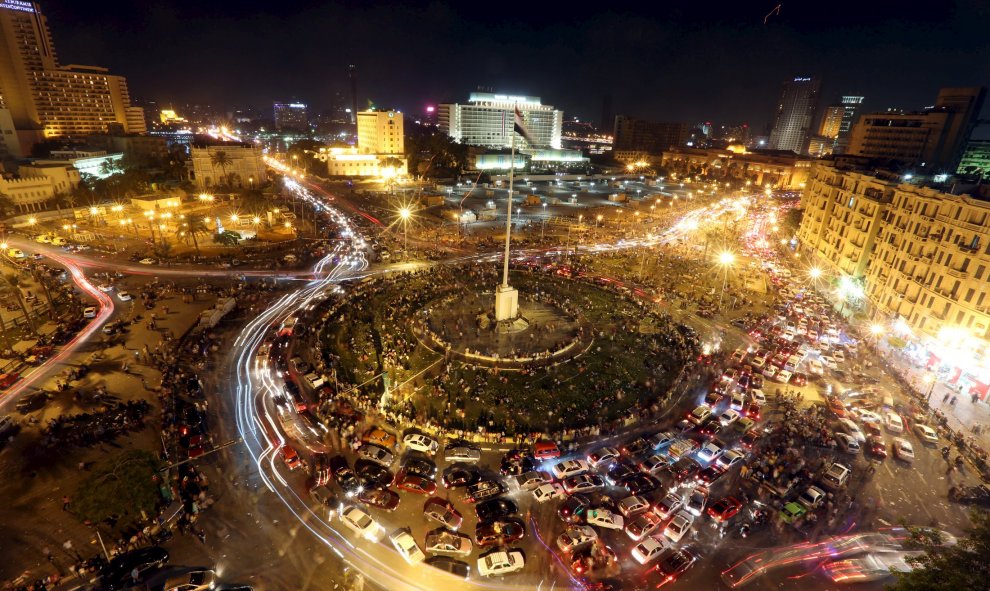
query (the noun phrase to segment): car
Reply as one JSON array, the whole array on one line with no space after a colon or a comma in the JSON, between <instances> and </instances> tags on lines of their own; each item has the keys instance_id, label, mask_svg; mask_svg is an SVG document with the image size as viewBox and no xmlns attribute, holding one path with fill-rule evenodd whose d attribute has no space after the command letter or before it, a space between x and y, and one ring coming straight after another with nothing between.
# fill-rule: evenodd
<instances>
[{"instance_id":1,"label":"car","mask_svg":"<svg viewBox=\"0 0 990 591\"><path fill-rule=\"evenodd\" d=\"M676 482L687 482L693 479L700 472L701 468L700 464L692 458L684 457L673 464L669 470Z\"/></svg>"},{"instance_id":2,"label":"car","mask_svg":"<svg viewBox=\"0 0 990 591\"><path fill-rule=\"evenodd\" d=\"M903 438L894 438L892 444L893 451L896 458L907 463L913 463L915 456L912 444L907 440Z\"/></svg>"},{"instance_id":3,"label":"car","mask_svg":"<svg viewBox=\"0 0 990 591\"><path fill-rule=\"evenodd\" d=\"M97 314L97 308L93 306L88 306L83 309L83 318L89 319L91 318L95 318Z\"/></svg>"},{"instance_id":4,"label":"car","mask_svg":"<svg viewBox=\"0 0 990 591\"><path fill-rule=\"evenodd\" d=\"M669 462L666 457L658 454L650 456L639 463L640 470L651 474L656 475L665 470L669 466Z\"/></svg>"},{"instance_id":5,"label":"car","mask_svg":"<svg viewBox=\"0 0 990 591\"><path fill-rule=\"evenodd\" d=\"M434 439L426 435L417 433L409 433L403 439L403 444L405 448L432 455L439 449L439 443Z\"/></svg>"},{"instance_id":6,"label":"car","mask_svg":"<svg viewBox=\"0 0 990 591\"><path fill-rule=\"evenodd\" d=\"M748 430L739 441L739 443L743 448L747 449L752 450L760 438L760 433L756 430Z\"/></svg>"},{"instance_id":7,"label":"car","mask_svg":"<svg viewBox=\"0 0 990 591\"><path fill-rule=\"evenodd\" d=\"M876 458L882 459L887 457L887 449L886 442L881 435L872 435L867 438L866 447L867 453Z\"/></svg>"},{"instance_id":8,"label":"car","mask_svg":"<svg viewBox=\"0 0 990 591\"><path fill-rule=\"evenodd\" d=\"M279 451L283 461L290 470L294 470L302 465L297 452L291 446L282 446Z\"/></svg>"},{"instance_id":9,"label":"car","mask_svg":"<svg viewBox=\"0 0 990 591\"><path fill-rule=\"evenodd\" d=\"M150 546L118 555L108 562L100 571L101 586L108 591L115 591L133 585L132 572L137 570L139 578L143 578L150 571L164 566L169 561L169 552L163 548L156 546Z\"/></svg>"},{"instance_id":10,"label":"car","mask_svg":"<svg viewBox=\"0 0 990 591\"><path fill-rule=\"evenodd\" d=\"M791 378L791 383L797 386L803 386L807 385L808 379L806 375L800 372L794 372Z\"/></svg>"},{"instance_id":11,"label":"car","mask_svg":"<svg viewBox=\"0 0 990 591\"><path fill-rule=\"evenodd\" d=\"M652 512L646 512L636 516L628 522L625 528L626 534L634 541L640 541L658 529L662 522L661 518Z\"/></svg>"},{"instance_id":12,"label":"car","mask_svg":"<svg viewBox=\"0 0 990 591\"><path fill-rule=\"evenodd\" d=\"M525 558L523 552L518 549L509 549L508 551L502 550L497 550L481 556L477 559L477 566L479 575L486 577L497 576L514 573L523 569L525 565Z\"/></svg>"},{"instance_id":13,"label":"car","mask_svg":"<svg viewBox=\"0 0 990 591\"><path fill-rule=\"evenodd\" d=\"M696 516L702 515L707 504L709 495L709 489L699 486L694 488L687 497L684 507L687 511Z\"/></svg>"},{"instance_id":14,"label":"car","mask_svg":"<svg viewBox=\"0 0 990 591\"><path fill-rule=\"evenodd\" d=\"M540 486L533 490L532 494L535 500L539 503L544 503L550 500L565 498L567 495L561 484L557 483L547 483Z\"/></svg>"},{"instance_id":15,"label":"car","mask_svg":"<svg viewBox=\"0 0 990 591\"><path fill-rule=\"evenodd\" d=\"M615 552L599 540L594 544L577 550L571 554L571 560L570 564L572 572L580 576L586 575L596 571L608 569L618 563L618 558ZM587 591L614 591L614 587L609 586L607 582L593 583L589 582L582 587Z\"/></svg>"},{"instance_id":16,"label":"car","mask_svg":"<svg viewBox=\"0 0 990 591\"><path fill-rule=\"evenodd\" d=\"M722 469L727 470L740 463L745 459L745 454L740 451L731 449L724 452L716 461L717 466Z\"/></svg>"},{"instance_id":17,"label":"car","mask_svg":"<svg viewBox=\"0 0 990 591\"><path fill-rule=\"evenodd\" d=\"M388 536L391 542L401 556L410 564L416 564L424 561L426 557L424 553L415 540L409 530L405 529L399 529Z\"/></svg>"},{"instance_id":18,"label":"car","mask_svg":"<svg viewBox=\"0 0 990 591\"><path fill-rule=\"evenodd\" d=\"M119 291L117 294L118 299L121 301L130 301L133 299L131 295L128 291Z\"/></svg>"},{"instance_id":19,"label":"car","mask_svg":"<svg viewBox=\"0 0 990 591\"><path fill-rule=\"evenodd\" d=\"M783 522L788 524L792 524L803 517L807 513L808 509L804 505L797 502L789 502L784 505L780 512L780 517Z\"/></svg>"},{"instance_id":20,"label":"car","mask_svg":"<svg viewBox=\"0 0 990 591\"><path fill-rule=\"evenodd\" d=\"M628 457L638 456L644 453L651 448L651 444L643 437L635 437L620 446L619 450L622 455Z\"/></svg>"},{"instance_id":21,"label":"car","mask_svg":"<svg viewBox=\"0 0 990 591\"><path fill-rule=\"evenodd\" d=\"M631 495L620 500L617 505L617 508L624 518L628 519L650 509L650 503L645 497L637 495Z\"/></svg>"},{"instance_id":22,"label":"car","mask_svg":"<svg viewBox=\"0 0 990 591\"><path fill-rule=\"evenodd\" d=\"M820 481L828 488L832 490L836 490L842 488L846 483L851 473L849 468L839 463L832 463L829 467L823 474Z\"/></svg>"},{"instance_id":23,"label":"car","mask_svg":"<svg viewBox=\"0 0 990 591\"><path fill-rule=\"evenodd\" d=\"M699 447L698 442L688 438L678 438L668 449L667 454L670 459L674 460L678 460L695 452Z\"/></svg>"},{"instance_id":24,"label":"car","mask_svg":"<svg viewBox=\"0 0 990 591\"><path fill-rule=\"evenodd\" d=\"M463 522L463 516L454 506L451 502L441 498L434 497L429 499L424 503L423 514L427 519L431 519L438 522L449 529L455 530L459 529Z\"/></svg>"},{"instance_id":25,"label":"car","mask_svg":"<svg viewBox=\"0 0 990 591\"><path fill-rule=\"evenodd\" d=\"M990 507L990 489L985 485L981 484L974 486L952 486L949 490L949 499L955 502L986 507Z\"/></svg>"},{"instance_id":26,"label":"car","mask_svg":"<svg viewBox=\"0 0 990 591\"><path fill-rule=\"evenodd\" d=\"M789 383L792 377L792 372L785 370L780 370L776 375L774 379L779 382L783 384Z\"/></svg>"},{"instance_id":27,"label":"car","mask_svg":"<svg viewBox=\"0 0 990 591\"><path fill-rule=\"evenodd\" d=\"M492 521L506 517L518 512L518 507L513 501L502 498L498 498L482 502L476 505L475 510L477 517L479 521Z\"/></svg>"},{"instance_id":28,"label":"car","mask_svg":"<svg viewBox=\"0 0 990 591\"><path fill-rule=\"evenodd\" d=\"M694 428L696 432L706 438L714 437L722 431L723 426L719 421L717 417L713 416Z\"/></svg>"},{"instance_id":29,"label":"car","mask_svg":"<svg viewBox=\"0 0 990 591\"><path fill-rule=\"evenodd\" d=\"M744 417L756 421L760 420L761 414L761 408L759 404L755 402L750 402L745 408L742 413Z\"/></svg>"},{"instance_id":30,"label":"car","mask_svg":"<svg viewBox=\"0 0 990 591\"><path fill-rule=\"evenodd\" d=\"M426 534L425 541L425 550L432 554L463 556L469 555L473 550L473 543L470 537L466 534L453 531L442 527L430 531Z\"/></svg>"},{"instance_id":31,"label":"car","mask_svg":"<svg viewBox=\"0 0 990 591\"><path fill-rule=\"evenodd\" d=\"M566 499L560 506L557 511L558 517L566 523L574 523L581 522L586 512L591 506L591 501L586 495L576 494Z\"/></svg>"},{"instance_id":32,"label":"car","mask_svg":"<svg viewBox=\"0 0 990 591\"><path fill-rule=\"evenodd\" d=\"M583 474L565 479L562 484L565 490L568 494L573 494L577 492L585 492L598 489L603 488L606 484L603 478L596 474Z\"/></svg>"},{"instance_id":33,"label":"car","mask_svg":"<svg viewBox=\"0 0 990 591\"><path fill-rule=\"evenodd\" d=\"M655 450L659 450L670 446L676 439L676 435L670 431L663 431L648 437L648 440Z\"/></svg>"},{"instance_id":34,"label":"car","mask_svg":"<svg viewBox=\"0 0 990 591\"><path fill-rule=\"evenodd\" d=\"M766 357L754 357L751 361L751 365L756 369L761 370L765 367L766 363Z\"/></svg>"},{"instance_id":35,"label":"car","mask_svg":"<svg viewBox=\"0 0 990 591\"><path fill-rule=\"evenodd\" d=\"M542 461L543 460L559 458L561 454L560 450L557 444L550 440L540 440L535 443L533 450L533 454L535 458Z\"/></svg>"},{"instance_id":36,"label":"car","mask_svg":"<svg viewBox=\"0 0 990 591\"><path fill-rule=\"evenodd\" d=\"M822 574L837 584L852 584L879 581L890 577L897 573L908 573L914 568L910 562L905 559L908 554L901 552L875 552L855 558L828 562L822 566Z\"/></svg>"},{"instance_id":37,"label":"car","mask_svg":"<svg viewBox=\"0 0 990 591\"><path fill-rule=\"evenodd\" d=\"M397 437L393 434L383 429L376 427L371 427L362 435L361 442L368 443L380 446L391 450L395 448L397 441Z\"/></svg>"},{"instance_id":38,"label":"car","mask_svg":"<svg viewBox=\"0 0 990 591\"><path fill-rule=\"evenodd\" d=\"M650 492L657 489L661 484L659 480L653 476L647 474L639 473L626 478L619 482L618 485L626 489L630 495L637 495Z\"/></svg>"},{"instance_id":39,"label":"car","mask_svg":"<svg viewBox=\"0 0 990 591\"><path fill-rule=\"evenodd\" d=\"M816 359L809 360L809 371L812 375L819 376L824 376L824 365L820 360Z\"/></svg>"},{"instance_id":40,"label":"car","mask_svg":"<svg viewBox=\"0 0 990 591\"><path fill-rule=\"evenodd\" d=\"M845 362L845 357L844 353L841 349L837 349L833 351L832 356L836 364Z\"/></svg>"},{"instance_id":41,"label":"car","mask_svg":"<svg viewBox=\"0 0 990 591\"><path fill-rule=\"evenodd\" d=\"M478 462L481 458L481 450L472 447L460 446L451 447L449 446L444 449L444 459L448 462Z\"/></svg>"},{"instance_id":42,"label":"car","mask_svg":"<svg viewBox=\"0 0 990 591\"><path fill-rule=\"evenodd\" d=\"M724 453L725 444L716 439L714 439L707 442L698 450L697 455L698 459L704 462L712 462L716 460Z\"/></svg>"},{"instance_id":43,"label":"car","mask_svg":"<svg viewBox=\"0 0 990 591\"><path fill-rule=\"evenodd\" d=\"M445 556L435 556L426 559L425 563L431 566L465 580L467 580L470 574L470 567L467 563Z\"/></svg>"},{"instance_id":44,"label":"car","mask_svg":"<svg viewBox=\"0 0 990 591\"><path fill-rule=\"evenodd\" d=\"M669 583L674 581L685 572L692 567L697 560L697 555L692 552L689 548L681 548L665 556L654 568L654 572L659 575L659 579L654 588L661 587Z\"/></svg>"},{"instance_id":45,"label":"car","mask_svg":"<svg viewBox=\"0 0 990 591\"><path fill-rule=\"evenodd\" d=\"M924 443L933 445L937 445L939 441L938 435L936 431L927 425L918 423L914 425L914 430L919 439Z\"/></svg>"},{"instance_id":46,"label":"car","mask_svg":"<svg viewBox=\"0 0 990 591\"><path fill-rule=\"evenodd\" d=\"M157 263L156 259L150 258L144 258L139 260L139 263L143 265L153 265Z\"/></svg>"},{"instance_id":47,"label":"car","mask_svg":"<svg viewBox=\"0 0 990 591\"><path fill-rule=\"evenodd\" d=\"M8 257L19 259L26 258L27 255L21 250L16 248L12 248L7 251Z\"/></svg>"},{"instance_id":48,"label":"car","mask_svg":"<svg viewBox=\"0 0 990 591\"><path fill-rule=\"evenodd\" d=\"M681 509L684 503L684 499L681 495L674 493L669 493L654 504L653 510L657 515L663 519L669 519Z\"/></svg>"},{"instance_id":49,"label":"car","mask_svg":"<svg viewBox=\"0 0 990 591\"><path fill-rule=\"evenodd\" d=\"M173 576L166 579L163 587L163 591L207 591L215 588L217 576L215 571L211 569L203 569L185 572L180 575Z\"/></svg>"},{"instance_id":50,"label":"car","mask_svg":"<svg viewBox=\"0 0 990 591\"><path fill-rule=\"evenodd\" d=\"M355 463L354 471L364 486L370 488L376 487L381 488L387 488L393 485L394 479L393 473L387 468L379 464L372 461L359 459Z\"/></svg>"},{"instance_id":51,"label":"car","mask_svg":"<svg viewBox=\"0 0 990 591\"><path fill-rule=\"evenodd\" d=\"M516 484L520 490L527 491L531 491L538 487L551 482L551 479L548 474L538 471L530 471L515 477Z\"/></svg>"},{"instance_id":52,"label":"car","mask_svg":"<svg viewBox=\"0 0 990 591\"><path fill-rule=\"evenodd\" d=\"M723 426L727 426L731 425L737 421L741 417L741 413L738 411L730 408L723 412L719 417L719 421Z\"/></svg>"},{"instance_id":53,"label":"car","mask_svg":"<svg viewBox=\"0 0 990 591\"><path fill-rule=\"evenodd\" d=\"M713 413L712 409L706 405L699 405L687 415L687 419L692 423L696 425L700 424L710 417Z\"/></svg>"},{"instance_id":54,"label":"car","mask_svg":"<svg viewBox=\"0 0 990 591\"><path fill-rule=\"evenodd\" d=\"M592 527L585 525L569 525L562 534L559 535L556 540L557 547L564 552L571 552L578 548L592 543L598 539L598 534Z\"/></svg>"},{"instance_id":55,"label":"car","mask_svg":"<svg viewBox=\"0 0 990 591\"><path fill-rule=\"evenodd\" d=\"M408 474L419 476L428 480L432 480L436 477L437 471L437 467L435 463L427 457L416 452L412 452L406 454L400 468Z\"/></svg>"},{"instance_id":56,"label":"car","mask_svg":"<svg viewBox=\"0 0 990 591\"><path fill-rule=\"evenodd\" d=\"M329 488L324 485L318 485L309 490L310 495L319 505L333 508L335 509L339 505L339 501L334 493Z\"/></svg>"},{"instance_id":57,"label":"car","mask_svg":"<svg viewBox=\"0 0 990 591\"><path fill-rule=\"evenodd\" d=\"M641 565L647 564L657 559L670 548L670 544L661 537L650 536L635 546L631 552L632 557Z\"/></svg>"},{"instance_id":58,"label":"car","mask_svg":"<svg viewBox=\"0 0 990 591\"><path fill-rule=\"evenodd\" d=\"M441 479L445 488L451 489L469 486L478 482L480 478L480 474L477 468L471 465L459 463L455 463L448 467L444 472Z\"/></svg>"},{"instance_id":59,"label":"car","mask_svg":"<svg viewBox=\"0 0 990 591\"><path fill-rule=\"evenodd\" d=\"M759 388L749 390L749 395L753 402L761 406L765 405L767 401L765 393Z\"/></svg>"},{"instance_id":60,"label":"car","mask_svg":"<svg viewBox=\"0 0 990 591\"><path fill-rule=\"evenodd\" d=\"M568 460L552 465L551 472L555 479L560 480L573 476L589 472L591 468L588 462L581 460Z\"/></svg>"},{"instance_id":61,"label":"car","mask_svg":"<svg viewBox=\"0 0 990 591\"><path fill-rule=\"evenodd\" d=\"M848 454L857 455L861 449L858 441L852 436L843 432L837 432L833 434L838 445L839 449Z\"/></svg>"},{"instance_id":62,"label":"car","mask_svg":"<svg viewBox=\"0 0 990 591\"><path fill-rule=\"evenodd\" d=\"M696 478L697 482L704 485L711 485L726 474L727 470L718 466L717 464L712 464L699 472Z\"/></svg>"},{"instance_id":63,"label":"car","mask_svg":"<svg viewBox=\"0 0 990 591\"><path fill-rule=\"evenodd\" d=\"M587 458L588 463L595 469L599 469L607 466L618 458L620 453L617 449L610 447L601 447L595 449L590 452Z\"/></svg>"},{"instance_id":64,"label":"car","mask_svg":"<svg viewBox=\"0 0 990 591\"><path fill-rule=\"evenodd\" d=\"M778 369L778 367L772 364L767 364L763 370L763 376L768 379L775 379Z\"/></svg>"},{"instance_id":65,"label":"car","mask_svg":"<svg viewBox=\"0 0 990 591\"><path fill-rule=\"evenodd\" d=\"M399 495L392 491L385 488L369 488L359 491L355 498L359 501L367 505L388 511L392 511L396 509L400 503L400 499Z\"/></svg>"},{"instance_id":66,"label":"car","mask_svg":"<svg viewBox=\"0 0 990 591\"><path fill-rule=\"evenodd\" d=\"M357 450L357 456L362 459L374 462L386 468L392 467L395 457L391 452L374 444L364 444Z\"/></svg>"},{"instance_id":67,"label":"car","mask_svg":"<svg viewBox=\"0 0 990 591\"><path fill-rule=\"evenodd\" d=\"M713 390L706 394L704 403L714 410L717 405L724 399L724 395L721 391L717 390Z\"/></svg>"},{"instance_id":68,"label":"car","mask_svg":"<svg viewBox=\"0 0 990 591\"><path fill-rule=\"evenodd\" d=\"M883 421L883 417L879 414L871 410L859 407L851 407L850 410L853 415L865 425L868 424L881 424Z\"/></svg>"},{"instance_id":69,"label":"car","mask_svg":"<svg viewBox=\"0 0 990 591\"><path fill-rule=\"evenodd\" d=\"M900 415L892 411L886 413L884 417L884 423L887 430L892 433L899 434L904 432L904 422Z\"/></svg>"},{"instance_id":70,"label":"car","mask_svg":"<svg viewBox=\"0 0 990 591\"><path fill-rule=\"evenodd\" d=\"M624 519L622 515L605 508L595 508L587 511L585 515L586 522L590 525L601 527L607 529L611 529L620 530L624 528Z\"/></svg>"},{"instance_id":71,"label":"car","mask_svg":"<svg viewBox=\"0 0 990 591\"><path fill-rule=\"evenodd\" d=\"M498 520L491 522L477 524L475 537L478 547L485 547L497 545L506 545L522 539L525 535L525 527L522 521L514 519Z\"/></svg>"},{"instance_id":72,"label":"car","mask_svg":"<svg viewBox=\"0 0 990 591\"><path fill-rule=\"evenodd\" d=\"M743 505L739 500L732 496L728 496L720 499L709 505L706 512L715 522L724 523L739 513Z\"/></svg>"},{"instance_id":73,"label":"car","mask_svg":"<svg viewBox=\"0 0 990 591\"><path fill-rule=\"evenodd\" d=\"M517 476L529 472L536 471L539 466L539 462L531 455L527 452L524 453L519 450L512 450L503 457L500 463L500 474L507 476Z\"/></svg>"},{"instance_id":74,"label":"car","mask_svg":"<svg viewBox=\"0 0 990 591\"><path fill-rule=\"evenodd\" d=\"M380 524L376 521L367 513L355 506L346 506L341 511L339 515L344 525L360 536L370 541L379 542L383 534L383 530Z\"/></svg>"},{"instance_id":75,"label":"car","mask_svg":"<svg viewBox=\"0 0 990 591\"><path fill-rule=\"evenodd\" d=\"M866 439L865 435L856 423L854 423L851 419L845 418L841 418L836 421L838 430L848 434L855 438L860 444L865 443Z\"/></svg>"},{"instance_id":76,"label":"car","mask_svg":"<svg viewBox=\"0 0 990 591\"><path fill-rule=\"evenodd\" d=\"M814 510L821 506L825 501L827 497L826 492L817 486L810 486L798 496L797 502L810 511Z\"/></svg>"},{"instance_id":77,"label":"car","mask_svg":"<svg viewBox=\"0 0 990 591\"><path fill-rule=\"evenodd\" d=\"M836 370L838 368L836 360L832 356L826 355L821 355L820 358L822 364L826 367L832 370Z\"/></svg>"},{"instance_id":78,"label":"car","mask_svg":"<svg viewBox=\"0 0 990 591\"><path fill-rule=\"evenodd\" d=\"M45 244L53 242L52 241L52 237L46 234L42 234L35 237L35 241L39 243Z\"/></svg>"},{"instance_id":79,"label":"car","mask_svg":"<svg viewBox=\"0 0 990 591\"><path fill-rule=\"evenodd\" d=\"M613 485L626 478L640 472L639 467L628 459L623 459L610 465L606 471L605 479L608 484Z\"/></svg>"},{"instance_id":80,"label":"car","mask_svg":"<svg viewBox=\"0 0 990 591\"><path fill-rule=\"evenodd\" d=\"M694 522L694 517L689 512L682 510L673 517L664 530L664 535L673 542L679 542L692 527Z\"/></svg>"},{"instance_id":81,"label":"car","mask_svg":"<svg viewBox=\"0 0 990 591\"><path fill-rule=\"evenodd\" d=\"M730 400L729 409L737 410L741 410L745 404L746 397L744 393L740 392L735 392L732 396Z\"/></svg>"},{"instance_id":82,"label":"car","mask_svg":"<svg viewBox=\"0 0 990 591\"><path fill-rule=\"evenodd\" d=\"M437 486L435 482L418 475L409 473L405 470L401 470L396 477L395 481L395 485L398 489L417 494L430 496L435 494L437 490Z\"/></svg>"}]
</instances>

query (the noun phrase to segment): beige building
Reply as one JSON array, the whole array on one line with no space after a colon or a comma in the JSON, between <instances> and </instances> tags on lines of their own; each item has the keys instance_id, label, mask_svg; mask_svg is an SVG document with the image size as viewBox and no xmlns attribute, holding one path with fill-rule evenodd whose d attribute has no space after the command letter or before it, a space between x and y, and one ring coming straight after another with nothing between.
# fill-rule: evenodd
<instances>
[{"instance_id":1,"label":"beige building","mask_svg":"<svg viewBox=\"0 0 990 591\"><path fill-rule=\"evenodd\" d=\"M322 152L320 158L326 159L329 176L377 177L387 177L404 176L408 174L407 165L407 160L403 157L384 154L371 154L361 153L357 148L332 148Z\"/></svg>"},{"instance_id":2,"label":"beige building","mask_svg":"<svg viewBox=\"0 0 990 591\"><path fill-rule=\"evenodd\" d=\"M812 160L789 152L747 152L743 150L731 149L672 148L663 152L661 165L664 169L683 175L704 175L714 179L725 179L748 180L759 186L770 186L777 189L792 190L802 189L808 177Z\"/></svg>"},{"instance_id":3,"label":"beige building","mask_svg":"<svg viewBox=\"0 0 990 591\"><path fill-rule=\"evenodd\" d=\"M375 154L404 155L404 140L403 113L391 110L387 111L374 111L370 110L357 113L358 150L365 154Z\"/></svg>"},{"instance_id":4,"label":"beige building","mask_svg":"<svg viewBox=\"0 0 990 591\"><path fill-rule=\"evenodd\" d=\"M404 153L404 130L402 113L397 111L379 111L369 110L357 113L358 142L356 148L332 148L320 150L319 160L327 162L328 176L367 177L391 178L408 175L408 162Z\"/></svg>"},{"instance_id":5,"label":"beige building","mask_svg":"<svg viewBox=\"0 0 990 591\"><path fill-rule=\"evenodd\" d=\"M0 178L0 193L8 197L21 213L41 211L45 210L45 204L55 196L54 185L49 177L41 176L37 177L5 178Z\"/></svg>"},{"instance_id":6,"label":"beige building","mask_svg":"<svg viewBox=\"0 0 990 591\"><path fill-rule=\"evenodd\" d=\"M236 188L255 186L260 186L266 178L266 170L261 147L250 143L237 142L208 141L210 142L194 142L190 147L190 160L189 164L190 178L200 190L225 185ZM223 159L228 162L222 164Z\"/></svg>"}]
</instances>

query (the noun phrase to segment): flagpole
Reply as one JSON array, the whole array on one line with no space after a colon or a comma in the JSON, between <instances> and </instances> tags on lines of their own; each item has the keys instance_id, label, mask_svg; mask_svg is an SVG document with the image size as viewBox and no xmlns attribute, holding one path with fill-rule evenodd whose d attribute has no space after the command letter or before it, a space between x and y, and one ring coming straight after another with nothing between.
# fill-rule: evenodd
<instances>
[{"instance_id":1,"label":"flagpole","mask_svg":"<svg viewBox=\"0 0 990 591\"><path fill-rule=\"evenodd\" d=\"M513 197L514 173L515 141L516 132L515 129L515 114L516 110L515 105L512 112L513 122L511 128L511 145L510 166L508 196L508 202L506 230L506 236L503 267L503 278L502 287L509 287L508 279L511 224Z\"/></svg>"}]
</instances>

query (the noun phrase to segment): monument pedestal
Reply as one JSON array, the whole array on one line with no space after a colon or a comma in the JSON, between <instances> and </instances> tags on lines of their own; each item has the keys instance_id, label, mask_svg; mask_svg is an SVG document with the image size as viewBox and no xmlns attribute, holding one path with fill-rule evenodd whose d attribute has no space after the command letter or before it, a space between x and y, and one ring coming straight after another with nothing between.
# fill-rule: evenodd
<instances>
[{"instance_id":1,"label":"monument pedestal","mask_svg":"<svg viewBox=\"0 0 990 591\"><path fill-rule=\"evenodd\" d=\"M495 299L495 316L496 322L500 322L513 320L519 316L518 303L518 291L514 288L504 285L500 285L496 288Z\"/></svg>"}]
</instances>

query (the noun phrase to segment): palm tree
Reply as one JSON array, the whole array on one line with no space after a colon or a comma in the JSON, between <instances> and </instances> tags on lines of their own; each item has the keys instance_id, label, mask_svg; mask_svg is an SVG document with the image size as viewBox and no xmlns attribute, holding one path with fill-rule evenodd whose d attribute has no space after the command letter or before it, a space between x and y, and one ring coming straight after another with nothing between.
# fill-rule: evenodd
<instances>
[{"instance_id":1,"label":"palm tree","mask_svg":"<svg viewBox=\"0 0 990 591\"><path fill-rule=\"evenodd\" d=\"M19 305L30 327L32 332L36 332L35 324L26 306L21 289L21 282L19 277L14 274L10 274L3 277L5 291L12 293L16 296Z\"/></svg>"},{"instance_id":2,"label":"palm tree","mask_svg":"<svg viewBox=\"0 0 990 591\"><path fill-rule=\"evenodd\" d=\"M193 241L197 253L197 257L200 256L200 249L198 245L197 234L207 234L209 230L203 217L195 214L188 219L188 232Z\"/></svg>"},{"instance_id":3,"label":"palm tree","mask_svg":"<svg viewBox=\"0 0 990 591\"><path fill-rule=\"evenodd\" d=\"M211 165L213 168L220 167L222 175L221 178L221 185L226 184L227 180L227 176L226 167L233 163L232 159L222 150L211 153Z\"/></svg>"},{"instance_id":4,"label":"palm tree","mask_svg":"<svg viewBox=\"0 0 990 591\"><path fill-rule=\"evenodd\" d=\"M101 162L99 169L101 174L107 176L112 176L123 172L124 168L117 159L107 158Z\"/></svg>"},{"instance_id":5,"label":"palm tree","mask_svg":"<svg viewBox=\"0 0 990 591\"><path fill-rule=\"evenodd\" d=\"M36 268L32 268L32 277L41 285L49 307L49 314L50 318L54 319L56 314L55 305L47 283L48 278L41 274Z\"/></svg>"}]
</instances>

